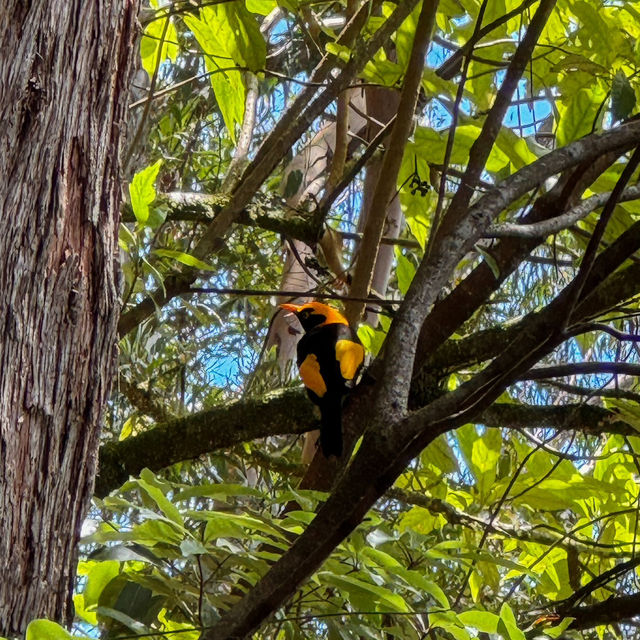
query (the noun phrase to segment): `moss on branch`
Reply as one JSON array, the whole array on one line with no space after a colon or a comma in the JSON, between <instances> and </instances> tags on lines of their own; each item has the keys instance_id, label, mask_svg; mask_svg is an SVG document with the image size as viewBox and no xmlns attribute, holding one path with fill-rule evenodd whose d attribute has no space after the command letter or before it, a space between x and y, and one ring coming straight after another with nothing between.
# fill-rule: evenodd
<instances>
[{"instance_id":1,"label":"moss on branch","mask_svg":"<svg viewBox=\"0 0 640 640\"><path fill-rule=\"evenodd\" d=\"M302 389L293 389L255 399L242 400L177 419L120 442L108 442L101 447L99 457L99 472L96 479L95 496L102 497L120 486L132 475L137 475L145 466L155 471L184 460L188 460L213 451L234 446L242 442L275 435L298 434L317 428L317 423L312 406Z\"/></svg>"},{"instance_id":2,"label":"moss on branch","mask_svg":"<svg viewBox=\"0 0 640 640\"><path fill-rule=\"evenodd\" d=\"M300 240L310 245L317 241L322 227L317 224L316 217L309 213L291 208L279 197L262 194L258 194L240 213L236 221L240 224L264 229L285 235L290 238ZM228 203L229 197L222 194L210 194L174 192L157 195L155 206L166 210L166 221L183 221L209 224ZM122 208L122 221L132 223L136 221L131 205L126 202Z\"/></svg>"}]
</instances>

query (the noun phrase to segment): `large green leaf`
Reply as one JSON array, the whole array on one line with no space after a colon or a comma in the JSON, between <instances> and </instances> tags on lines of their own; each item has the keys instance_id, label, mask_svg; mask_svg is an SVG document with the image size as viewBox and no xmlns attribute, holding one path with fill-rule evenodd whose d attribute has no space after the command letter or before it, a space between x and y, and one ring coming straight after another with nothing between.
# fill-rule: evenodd
<instances>
[{"instance_id":1,"label":"large green leaf","mask_svg":"<svg viewBox=\"0 0 640 640\"><path fill-rule=\"evenodd\" d=\"M154 75L163 61L169 59L175 62L177 58L179 49L177 31L170 17L167 18L154 20L148 23L144 30L140 45L140 50L143 67L150 77Z\"/></svg>"},{"instance_id":2,"label":"large green leaf","mask_svg":"<svg viewBox=\"0 0 640 640\"><path fill-rule=\"evenodd\" d=\"M395 251L397 267L396 273L398 282L398 288L404 296L408 290L416 271L416 269L412 262L402 252L399 247L396 246Z\"/></svg>"},{"instance_id":3,"label":"large green leaf","mask_svg":"<svg viewBox=\"0 0 640 640\"><path fill-rule=\"evenodd\" d=\"M164 515L181 527L184 527L184 521L178 508L166 497L164 493L155 483L155 475L148 469L143 469L140 478L137 482L138 486L156 503Z\"/></svg>"},{"instance_id":4,"label":"large green leaf","mask_svg":"<svg viewBox=\"0 0 640 640\"><path fill-rule=\"evenodd\" d=\"M590 133L597 128L603 114L602 107L606 94L597 86L582 89L570 97L566 105L559 105L560 119L556 133L558 146L564 146Z\"/></svg>"},{"instance_id":5,"label":"large green leaf","mask_svg":"<svg viewBox=\"0 0 640 640\"><path fill-rule=\"evenodd\" d=\"M37 619L30 622L26 631L26 640L73 640L73 636L62 627L53 621L42 619Z\"/></svg>"},{"instance_id":6,"label":"large green leaf","mask_svg":"<svg viewBox=\"0 0 640 640\"><path fill-rule=\"evenodd\" d=\"M354 577L345 575L338 575L327 572L321 572L317 576L321 583L336 587L357 598L365 598L368 602L376 603L390 611L394 611L405 612L409 611L409 607L402 597L383 587L369 583Z\"/></svg>"},{"instance_id":7,"label":"large green leaf","mask_svg":"<svg viewBox=\"0 0 640 640\"><path fill-rule=\"evenodd\" d=\"M156 198L155 182L160 168L162 164L162 160L158 160L154 164L147 167L135 174L129 187L132 208L137 221L143 224L146 223L149 217L149 207Z\"/></svg>"},{"instance_id":8,"label":"large green leaf","mask_svg":"<svg viewBox=\"0 0 640 640\"><path fill-rule=\"evenodd\" d=\"M458 619L465 624L465 626L471 627L485 633L497 633L498 625L500 620L499 616L488 611L474 610L469 610L458 614Z\"/></svg>"},{"instance_id":9,"label":"large green leaf","mask_svg":"<svg viewBox=\"0 0 640 640\"><path fill-rule=\"evenodd\" d=\"M157 249L153 251L154 255L161 257L170 258L188 266L205 271L214 271L215 268L192 255L180 251L167 249Z\"/></svg>"},{"instance_id":10,"label":"large green leaf","mask_svg":"<svg viewBox=\"0 0 640 640\"><path fill-rule=\"evenodd\" d=\"M264 69L266 58L266 44L253 15L240 2L233 2L201 7L199 17L185 15L183 19L188 28L192 31L203 51L205 63L219 108L232 140L235 140L235 126L242 123L245 97L245 89L242 77L242 69L234 71L234 67L247 68L255 72Z\"/></svg>"}]
</instances>

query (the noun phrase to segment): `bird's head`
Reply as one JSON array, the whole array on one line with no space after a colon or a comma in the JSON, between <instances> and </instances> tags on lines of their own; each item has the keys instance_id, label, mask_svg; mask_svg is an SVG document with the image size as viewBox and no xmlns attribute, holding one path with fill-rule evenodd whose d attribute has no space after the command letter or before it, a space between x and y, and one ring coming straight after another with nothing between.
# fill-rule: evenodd
<instances>
[{"instance_id":1,"label":"bird's head","mask_svg":"<svg viewBox=\"0 0 640 640\"><path fill-rule=\"evenodd\" d=\"M311 302L300 305L290 304L281 304L280 307L291 312L296 315L305 332L319 326L330 324L348 324L346 318L336 309L328 305L317 302Z\"/></svg>"}]
</instances>

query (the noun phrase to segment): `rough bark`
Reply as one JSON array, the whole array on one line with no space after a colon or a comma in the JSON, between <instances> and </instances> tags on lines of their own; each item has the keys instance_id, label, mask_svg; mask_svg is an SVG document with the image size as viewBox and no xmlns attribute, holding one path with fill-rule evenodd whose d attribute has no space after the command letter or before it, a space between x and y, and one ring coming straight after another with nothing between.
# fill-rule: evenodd
<instances>
[{"instance_id":1,"label":"rough bark","mask_svg":"<svg viewBox=\"0 0 640 640\"><path fill-rule=\"evenodd\" d=\"M71 593L74 582L76 544L93 489L100 425L114 370L118 307L117 230L119 205L118 158L133 45L137 1L81 0L23 2L11 0L0 5L0 46L6 54L0 64L0 251L3 257L0 263L0 326L4 327L0 348L0 552L0 635L22 633L30 619L45 616L68 624L72 615Z\"/></svg>"}]
</instances>

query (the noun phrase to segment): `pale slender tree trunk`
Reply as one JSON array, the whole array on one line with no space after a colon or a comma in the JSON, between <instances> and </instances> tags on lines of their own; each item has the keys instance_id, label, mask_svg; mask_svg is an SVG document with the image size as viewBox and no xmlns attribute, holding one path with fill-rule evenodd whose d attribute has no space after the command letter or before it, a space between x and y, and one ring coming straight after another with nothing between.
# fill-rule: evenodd
<instances>
[{"instance_id":1,"label":"pale slender tree trunk","mask_svg":"<svg viewBox=\"0 0 640 640\"><path fill-rule=\"evenodd\" d=\"M380 296L385 297L394 260L394 246L384 244L380 246L374 269L371 286L372 291ZM371 161L366 170L363 191L363 198L362 213L358 222L358 231L362 231L368 214L374 204L371 199L378 178L381 165L381 160L377 158ZM398 238L403 224L403 216L399 199L397 196L389 204L383 235L392 238ZM372 308L370 304L363 321L373 327L378 325L378 314Z\"/></svg>"},{"instance_id":2,"label":"pale slender tree trunk","mask_svg":"<svg viewBox=\"0 0 640 640\"><path fill-rule=\"evenodd\" d=\"M134 40L138 0L5 0L0 5L0 291L0 571L0 635L20 634L32 618L45 617L68 623L73 611L71 600L80 528L91 498L95 474L99 431L116 361L116 326L119 309L118 292L117 237L121 188L118 181L118 159Z\"/></svg>"},{"instance_id":3,"label":"pale slender tree trunk","mask_svg":"<svg viewBox=\"0 0 640 640\"><path fill-rule=\"evenodd\" d=\"M399 93L391 89L371 87L366 90L366 101L368 114L383 124L387 124L396 113L399 101ZM372 276L371 289L381 296L385 296L394 260L394 247L390 245L380 245ZM358 223L358 231L362 232L371 209L377 205L372 200L382 163L381 158L374 158L367 166L365 173L362 208ZM395 197L389 204L383 235L392 238L398 238L403 224L403 216L399 199ZM378 325L378 314L373 311L366 311L364 322L374 327ZM379 128L371 127L368 136L372 139L378 132Z\"/></svg>"}]
</instances>

